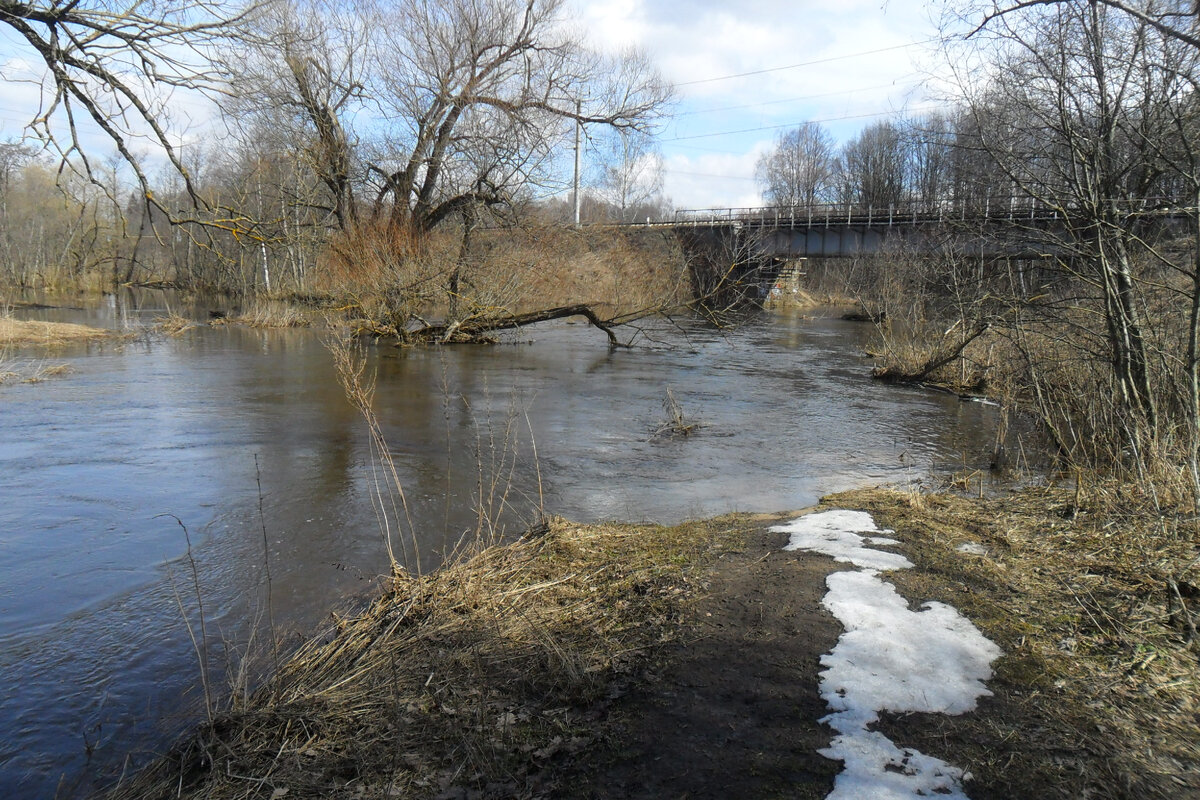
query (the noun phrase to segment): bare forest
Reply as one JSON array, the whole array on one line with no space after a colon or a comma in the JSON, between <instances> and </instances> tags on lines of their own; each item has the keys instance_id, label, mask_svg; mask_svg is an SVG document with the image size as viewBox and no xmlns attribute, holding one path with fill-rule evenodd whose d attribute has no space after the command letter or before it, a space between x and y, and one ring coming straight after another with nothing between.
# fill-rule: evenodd
<instances>
[{"instance_id":1,"label":"bare forest","mask_svg":"<svg viewBox=\"0 0 1200 800\"><path fill-rule=\"evenodd\" d=\"M41 108L31 110L26 139L0 144L0 280L8 287L59 290L101 290L129 284L233 295L247 303L270 297L340 308L381 332L405 331L431 312L462 322L569 303L598 303L608 313L675 301L677 276L666 274L674 254L611 236L602 243L561 229L570 219L570 149L579 134L598 155L587 178L584 220L619 221L660 214L661 169L651 136L671 103L671 89L638 51L604 55L590 50L565 21L559 1L407 2L397 3L267 2L242 9L206 2L134 3L122 9L81 3L2 4L0 16L44 62L49 76ZM218 140L174 132L189 98L211 102L227 135ZM573 276L599 264L606 268L597 293L570 294ZM101 130L106 147L87 142L81 130Z\"/></svg>"},{"instance_id":2,"label":"bare forest","mask_svg":"<svg viewBox=\"0 0 1200 800\"><path fill-rule=\"evenodd\" d=\"M1194 11L1171 3L1033 2L1004 7L985 4L945 17L944 55L949 71L945 112L873 123L840 148L819 124L786 131L758 164L765 199L801 214L872 210L876 217L944 219L936 253L905 252L902 245L880 256L815 266L810 282L858 298L880 325L877 377L939 384L960 392L990 394L1009 407L1032 411L1067 464L1129 478L1166 506L1192 501L1200 490L1196 456L1200 426L1200 277L1196 236L1200 228L1200 165L1196 150L1198 56Z\"/></svg>"}]
</instances>

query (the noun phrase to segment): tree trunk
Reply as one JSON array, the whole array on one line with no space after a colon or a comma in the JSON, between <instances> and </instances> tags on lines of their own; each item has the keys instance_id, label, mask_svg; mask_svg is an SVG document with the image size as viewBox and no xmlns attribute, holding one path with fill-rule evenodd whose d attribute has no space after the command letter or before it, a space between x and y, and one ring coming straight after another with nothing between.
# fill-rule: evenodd
<instances>
[{"instance_id":1,"label":"tree trunk","mask_svg":"<svg viewBox=\"0 0 1200 800\"><path fill-rule=\"evenodd\" d=\"M576 316L583 316L593 326L606 333L611 347L619 347L623 345L618 339L611 322L601 319L589 305L577 304L500 317L472 319L426 326L404 333L403 338L414 341L449 343L476 343L489 341L488 334L497 331L514 329L537 323Z\"/></svg>"}]
</instances>

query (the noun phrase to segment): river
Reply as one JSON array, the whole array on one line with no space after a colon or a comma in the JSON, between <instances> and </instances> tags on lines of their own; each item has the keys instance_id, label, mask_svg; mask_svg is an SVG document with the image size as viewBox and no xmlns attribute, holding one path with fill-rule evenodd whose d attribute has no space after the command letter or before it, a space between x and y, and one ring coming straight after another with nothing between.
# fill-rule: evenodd
<instances>
[{"instance_id":1,"label":"river","mask_svg":"<svg viewBox=\"0 0 1200 800\"><path fill-rule=\"evenodd\" d=\"M0 797L27 798L86 794L162 750L202 713L198 666L184 617L200 635L195 582L198 577L213 683L223 683L255 620L293 643L334 610L370 593L387 566L376 502L379 473L365 423L343 396L320 332L201 326L172 337L147 332L129 340L71 347L49 357L70 364L71 373L36 384L0 385ZM516 334L500 345L418 349L367 348L367 373L376 380L375 408L403 487L424 570L483 522L518 529L538 508L576 520L675 521L725 512L799 509L827 492L869 484L924 479L939 471L985 466L991 451L995 409L949 396L872 383L862 354L871 326L834 319L763 315L723 332L699 323L657 324L635 349L610 351L602 334L583 325L551 324ZM147 325L165 310L162 294L110 297L90 307L18 311L18 316L123 328ZM668 389L695 430L690 436L661 435Z\"/></svg>"}]
</instances>

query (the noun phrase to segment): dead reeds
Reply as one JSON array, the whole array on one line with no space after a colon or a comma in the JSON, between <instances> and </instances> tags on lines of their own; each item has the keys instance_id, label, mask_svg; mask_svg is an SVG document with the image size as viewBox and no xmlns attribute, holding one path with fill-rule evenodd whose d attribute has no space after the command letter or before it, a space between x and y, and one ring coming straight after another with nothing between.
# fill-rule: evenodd
<instances>
[{"instance_id":1,"label":"dead reeds","mask_svg":"<svg viewBox=\"0 0 1200 800\"><path fill-rule=\"evenodd\" d=\"M3 351L0 351L0 384L9 383L39 383L48 379L70 373L73 369L69 364L47 361L43 359L18 359L6 357Z\"/></svg>"},{"instance_id":2,"label":"dead reeds","mask_svg":"<svg viewBox=\"0 0 1200 800\"><path fill-rule=\"evenodd\" d=\"M555 518L511 544L481 548L425 577L397 575L388 580L384 593L363 612L334 618L329 628L298 651L269 683L110 796L116 798L155 796L206 797L398 797L434 795L454 785L506 795L517 794L554 754L588 747L596 733L585 714L631 674L647 653L678 634L672 623L695 591L701 568L738 537L729 521L673 527L579 527Z\"/></svg>"},{"instance_id":3,"label":"dead reeds","mask_svg":"<svg viewBox=\"0 0 1200 800\"><path fill-rule=\"evenodd\" d=\"M669 437L690 437L701 425L686 416L681 405L669 387L665 393L662 406L667 419L655 429L652 438Z\"/></svg>"},{"instance_id":4,"label":"dead reeds","mask_svg":"<svg viewBox=\"0 0 1200 800\"><path fill-rule=\"evenodd\" d=\"M255 300L245 312L235 317L231 321L253 328L287 328L308 327L314 325L314 314L283 299L260 298Z\"/></svg>"},{"instance_id":5,"label":"dead reeds","mask_svg":"<svg viewBox=\"0 0 1200 800\"><path fill-rule=\"evenodd\" d=\"M104 339L111 335L110 331L79 324L16 319L6 316L0 316L0 346L42 346L51 347L67 345L72 343L94 341Z\"/></svg>"},{"instance_id":6,"label":"dead reeds","mask_svg":"<svg viewBox=\"0 0 1200 800\"><path fill-rule=\"evenodd\" d=\"M332 356L336 373L347 398L366 423L370 437L371 449L370 459L372 487L371 496L392 576L399 576L408 564L419 571L421 562L418 536L412 522L404 489L393 457L374 409L375 386L374 377L366 377L366 362L350 339L344 336L334 336L327 340L327 347ZM398 542L400 558L396 557Z\"/></svg>"},{"instance_id":7,"label":"dead reeds","mask_svg":"<svg viewBox=\"0 0 1200 800\"><path fill-rule=\"evenodd\" d=\"M190 329L198 326L195 321L176 312L170 311L166 314L157 316L153 319L154 329L168 336L177 336Z\"/></svg>"}]
</instances>

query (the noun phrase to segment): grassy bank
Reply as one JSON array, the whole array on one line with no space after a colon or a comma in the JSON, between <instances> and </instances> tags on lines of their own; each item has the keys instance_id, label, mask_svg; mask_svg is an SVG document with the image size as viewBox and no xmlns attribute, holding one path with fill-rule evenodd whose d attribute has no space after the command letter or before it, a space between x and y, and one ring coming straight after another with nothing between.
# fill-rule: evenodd
<instances>
[{"instance_id":1,"label":"grassy bank","mask_svg":"<svg viewBox=\"0 0 1200 800\"><path fill-rule=\"evenodd\" d=\"M70 372L69 365L50 361L41 356L31 357L14 353L14 348L43 350L66 346L73 343L103 340L111 336L111 332L79 324L19 320L6 316L0 316L0 384L21 382L34 383Z\"/></svg>"},{"instance_id":2,"label":"grassy bank","mask_svg":"<svg viewBox=\"0 0 1200 800\"><path fill-rule=\"evenodd\" d=\"M110 797L596 797L610 790L580 780L596 764L627 771L655 766L629 764L624 746L643 718L645 697L655 694L684 709L708 679L691 673L691 656L710 633L714 596L741 587L723 602L740 607L786 608L799 602L794 571L759 571L750 586L736 575L768 559L789 559L763 518L737 516L676 526L580 526L557 520L513 544L488 548L427 577L397 581L364 613L340 619L286 663L275 678L115 792ZM924 715L885 716L879 727L898 744L934 754L972 772L967 791L976 800L1025 796L1118 798L1176 796L1200 789L1200 690L1195 649L1184 645L1183 614L1195 612L1196 530L1182 526L1170 541L1156 534L1154 518L1106 507L1100 497L1039 488L988 500L868 489L827 498L825 504L871 511L881 524L891 526L917 568L888 576L915 606L931 598L957 606L1005 651L978 711L959 717ZM785 786L801 772L814 775L815 797L831 771L818 757L782 740L769 761L734 765ZM703 725L641 732L644 739L719 755L721 729ZM764 644L798 635L782 617L754 612L740 616ZM781 665L788 682L814 687L824 643L807 656ZM1182 587L1187 612L1168 598L1167 579ZM736 653L719 664L719 672L741 674ZM821 588L812 586L802 601L815 614ZM821 569L804 579L819 584Z\"/></svg>"},{"instance_id":3,"label":"grassy bank","mask_svg":"<svg viewBox=\"0 0 1200 800\"><path fill-rule=\"evenodd\" d=\"M477 230L464 240L462 231L438 231L418 246L371 230L333 238L302 288L259 287L228 297L201 323L219 325L231 323L261 328L343 325L361 334L426 341L414 333L442 321L466 332L470 326L547 309L586 305L599 319L620 323L662 310L678 310L691 299L687 262L670 232L652 229L568 228L556 225ZM193 326L194 321L170 314L159 321L161 330L172 335Z\"/></svg>"},{"instance_id":4,"label":"grassy bank","mask_svg":"<svg viewBox=\"0 0 1200 800\"><path fill-rule=\"evenodd\" d=\"M269 683L112 794L113 798L167 797L244 797L249 796L338 797L434 796L451 786L465 786L507 797L527 793L549 761L586 750L598 734L594 723L617 685L632 681L656 648L682 635L683 610L698 590L700 576L722 550L735 545L741 530L736 520L717 520L672 528L617 526L583 527L556 520L513 544L489 548L426 577L399 580L363 614L341 619L298 652Z\"/></svg>"},{"instance_id":5,"label":"grassy bank","mask_svg":"<svg viewBox=\"0 0 1200 800\"><path fill-rule=\"evenodd\" d=\"M892 526L917 568L888 576L914 605L933 599L956 606L1005 651L988 686L995 695L982 701L977 712L959 717L920 716L886 719L879 728L900 744L929 752L947 752L976 777L967 787L972 800L1019 797L1106 798L1183 797L1200 790L1200 674L1197 643L1188 646L1185 616L1200 611L1194 588L1200 576L1196 522L1190 521L1165 538L1158 518L1143 508L1110 506L1104 494L1039 488L988 500L870 490L826 498L830 503L872 511L881 525ZM1168 585L1184 580L1184 611Z\"/></svg>"}]
</instances>

